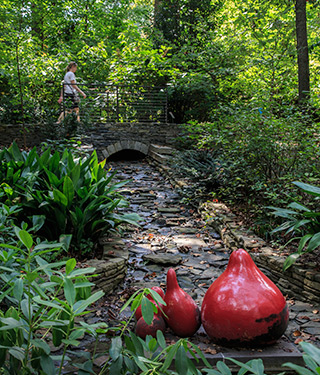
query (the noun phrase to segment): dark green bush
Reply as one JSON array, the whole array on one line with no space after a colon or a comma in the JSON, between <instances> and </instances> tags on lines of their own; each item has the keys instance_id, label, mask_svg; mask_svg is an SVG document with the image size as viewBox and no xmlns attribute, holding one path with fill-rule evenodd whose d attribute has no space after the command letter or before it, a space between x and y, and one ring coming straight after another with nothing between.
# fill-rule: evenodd
<instances>
[{"instance_id":1,"label":"dark green bush","mask_svg":"<svg viewBox=\"0 0 320 375\"><path fill-rule=\"evenodd\" d=\"M38 235L55 242L62 235L72 235L71 247L80 249L82 241L96 241L98 237L116 229L122 222L136 224L138 219L137 214L116 214L117 208L129 205L117 191L117 190L127 182L113 183L114 173L108 173L105 167L105 161L99 163L95 151L89 156L76 159L71 152L66 149L63 153L56 151L52 154L50 148L46 149L40 156L34 147L30 152L20 151L18 145L14 144L0 153L0 199L7 207L18 205L21 209L16 218L16 222L26 222L30 227L34 227L34 221L38 223Z\"/></svg>"}]
</instances>

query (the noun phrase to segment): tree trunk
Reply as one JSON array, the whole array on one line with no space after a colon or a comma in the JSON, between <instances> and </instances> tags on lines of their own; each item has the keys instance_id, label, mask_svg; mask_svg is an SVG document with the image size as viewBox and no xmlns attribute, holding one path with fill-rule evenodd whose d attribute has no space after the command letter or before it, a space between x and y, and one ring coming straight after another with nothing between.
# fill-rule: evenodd
<instances>
[{"instance_id":1,"label":"tree trunk","mask_svg":"<svg viewBox=\"0 0 320 375\"><path fill-rule=\"evenodd\" d=\"M161 0L154 0L154 27L159 29L159 19L161 11L160 8L161 4Z\"/></svg>"},{"instance_id":2,"label":"tree trunk","mask_svg":"<svg viewBox=\"0 0 320 375\"><path fill-rule=\"evenodd\" d=\"M299 101L303 101L309 98L310 90L309 65L308 47L307 36L306 4L306 0L296 0L295 10L296 12L296 31L297 43L298 65L298 71L299 93Z\"/></svg>"}]
</instances>

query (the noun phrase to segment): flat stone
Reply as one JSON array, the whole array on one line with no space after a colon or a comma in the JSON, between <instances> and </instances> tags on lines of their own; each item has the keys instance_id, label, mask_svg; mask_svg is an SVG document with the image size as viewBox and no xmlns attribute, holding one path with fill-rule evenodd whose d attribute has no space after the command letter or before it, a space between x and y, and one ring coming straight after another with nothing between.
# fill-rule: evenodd
<instances>
[{"instance_id":1,"label":"flat stone","mask_svg":"<svg viewBox=\"0 0 320 375\"><path fill-rule=\"evenodd\" d=\"M147 255L143 255L143 259L148 262L153 263L167 265L175 265L179 264L182 260L182 258L180 255L164 254L145 254Z\"/></svg>"},{"instance_id":2,"label":"flat stone","mask_svg":"<svg viewBox=\"0 0 320 375\"><path fill-rule=\"evenodd\" d=\"M191 247L192 250L197 250L200 248L206 247L207 246L206 242L201 239L194 236L174 236L172 239L172 240L176 245L178 247L182 246L183 247L188 246L186 247ZM193 228L187 228L189 229L187 230L192 229L191 233L193 233Z\"/></svg>"},{"instance_id":3,"label":"flat stone","mask_svg":"<svg viewBox=\"0 0 320 375\"><path fill-rule=\"evenodd\" d=\"M157 210L162 213L179 213L181 212L180 208L172 207L157 207Z\"/></svg>"},{"instance_id":4,"label":"flat stone","mask_svg":"<svg viewBox=\"0 0 320 375\"><path fill-rule=\"evenodd\" d=\"M185 234L195 234L199 232L199 229L198 228L186 227L178 227L174 228L179 232Z\"/></svg>"}]
</instances>

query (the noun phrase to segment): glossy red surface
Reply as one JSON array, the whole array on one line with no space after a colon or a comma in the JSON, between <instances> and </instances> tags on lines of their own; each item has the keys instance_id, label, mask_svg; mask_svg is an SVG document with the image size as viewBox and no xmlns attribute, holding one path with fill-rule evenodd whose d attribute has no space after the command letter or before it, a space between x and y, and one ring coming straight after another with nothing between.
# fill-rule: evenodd
<instances>
[{"instance_id":1,"label":"glossy red surface","mask_svg":"<svg viewBox=\"0 0 320 375\"><path fill-rule=\"evenodd\" d=\"M227 268L223 274L217 279L213 283L208 290L203 300L201 314L203 326L209 337L218 342L228 343L250 343L250 341L263 344L272 343L282 336L287 326L289 314L284 296L273 282L259 270L247 252L242 249L238 249L231 254Z\"/></svg>"},{"instance_id":2,"label":"glossy red surface","mask_svg":"<svg viewBox=\"0 0 320 375\"><path fill-rule=\"evenodd\" d=\"M140 337L144 339L147 335L151 335L152 337L156 337L156 332L159 330L163 332L166 330L166 324L164 320L161 316L154 315L153 321L152 321L151 325L149 325L144 321L143 317L140 318L137 323L136 328L136 334Z\"/></svg>"},{"instance_id":3,"label":"glossy red surface","mask_svg":"<svg viewBox=\"0 0 320 375\"><path fill-rule=\"evenodd\" d=\"M166 303L164 307L165 319L168 325L177 336L184 337L190 337L198 330L201 324L200 321L200 311L197 305L190 295L180 288L178 284L175 271L172 268L168 270L167 277L167 287L164 299Z\"/></svg>"}]
</instances>

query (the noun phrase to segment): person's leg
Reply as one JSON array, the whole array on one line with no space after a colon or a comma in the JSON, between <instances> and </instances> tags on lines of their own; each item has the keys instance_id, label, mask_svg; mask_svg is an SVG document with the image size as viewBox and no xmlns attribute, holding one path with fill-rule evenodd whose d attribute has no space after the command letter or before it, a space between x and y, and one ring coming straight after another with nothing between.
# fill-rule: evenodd
<instances>
[{"instance_id":1,"label":"person's leg","mask_svg":"<svg viewBox=\"0 0 320 375\"><path fill-rule=\"evenodd\" d=\"M74 112L75 112L77 117L77 121L80 122L79 107L75 107L77 108L74 108Z\"/></svg>"}]
</instances>

